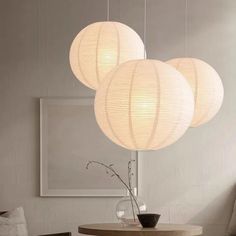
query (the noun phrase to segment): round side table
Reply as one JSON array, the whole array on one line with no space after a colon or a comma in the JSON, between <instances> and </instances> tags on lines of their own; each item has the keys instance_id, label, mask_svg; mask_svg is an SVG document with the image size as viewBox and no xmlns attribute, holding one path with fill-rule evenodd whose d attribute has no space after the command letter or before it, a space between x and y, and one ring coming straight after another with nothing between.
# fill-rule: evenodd
<instances>
[{"instance_id":1,"label":"round side table","mask_svg":"<svg viewBox=\"0 0 236 236\"><path fill-rule=\"evenodd\" d=\"M192 236L201 235L203 230L201 226L192 225L170 224L157 224L156 228L143 228L140 226L124 226L123 224L115 223L105 223L101 224L91 224L83 225L79 226L79 233L83 234L101 236Z\"/></svg>"}]
</instances>

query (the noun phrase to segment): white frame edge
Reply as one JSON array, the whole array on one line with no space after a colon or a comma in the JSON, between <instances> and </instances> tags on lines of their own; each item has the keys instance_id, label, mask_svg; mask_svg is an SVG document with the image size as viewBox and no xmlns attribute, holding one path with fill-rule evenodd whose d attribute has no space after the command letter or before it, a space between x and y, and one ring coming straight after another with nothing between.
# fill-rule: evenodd
<instances>
[{"instance_id":1,"label":"white frame edge","mask_svg":"<svg viewBox=\"0 0 236 236\"><path fill-rule=\"evenodd\" d=\"M45 165L47 164L44 159L45 154L44 148L43 150L45 139L47 137L43 137L44 131L43 133L43 128L45 128L45 119L44 115L45 104L49 101L55 101L59 99L63 100L66 102L72 100L82 99L89 100L93 99L93 97L89 97L67 98L57 97L55 98L48 97L44 98L40 98L40 197L122 197L126 195L126 189L103 189L95 190L91 189L71 190L56 189L50 190L47 185L47 175L45 179ZM131 160L135 160L135 177L134 182L137 189L137 195L140 189L139 182L139 173L140 169L139 164L139 151L131 151Z\"/></svg>"}]
</instances>

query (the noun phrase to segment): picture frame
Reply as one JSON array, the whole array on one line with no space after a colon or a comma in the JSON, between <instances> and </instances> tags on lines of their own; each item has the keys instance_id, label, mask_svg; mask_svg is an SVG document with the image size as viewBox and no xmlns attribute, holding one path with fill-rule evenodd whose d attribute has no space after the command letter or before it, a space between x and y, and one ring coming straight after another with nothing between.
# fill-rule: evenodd
<instances>
[{"instance_id":1,"label":"picture frame","mask_svg":"<svg viewBox=\"0 0 236 236\"><path fill-rule=\"evenodd\" d=\"M88 171L86 168L86 161L96 160L108 164L113 164L114 168L118 168L119 174L121 171L121 176L127 176L127 165L129 160L132 160L132 169L133 175L131 180L132 186L138 190L138 152L126 150L111 142L102 132L96 123L93 108L94 97L84 97L82 98L40 98L40 197L121 197L126 195L126 190L120 183L109 175L102 166L91 165Z\"/></svg>"}]
</instances>

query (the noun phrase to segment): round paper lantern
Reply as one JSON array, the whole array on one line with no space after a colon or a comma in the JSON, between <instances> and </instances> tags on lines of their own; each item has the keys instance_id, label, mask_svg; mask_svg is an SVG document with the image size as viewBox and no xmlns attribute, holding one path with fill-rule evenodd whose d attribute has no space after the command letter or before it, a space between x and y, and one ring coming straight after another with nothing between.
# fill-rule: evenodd
<instances>
[{"instance_id":1,"label":"round paper lantern","mask_svg":"<svg viewBox=\"0 0 236 236\"><path fill-rule=\"evenodd\" d=\"M156 150L167 146L173 143L181 137L190 125L192 119L194 108L194 104L193 95L190 87L184 77L176 70L172 67L160 61L154 60L133 60L122 64L109 73L100 86L96 93L95 102L95 113L97 122L104 133L109 138L115 143L125 148L133 150Z\"/></svg>"},{"instance_id":2,"label":"round paper lantern","mask_svg":"<svg viewBox=\"0 0 236 236\"><path fill-rule=\"evenodd\" d=\"M98 22L89 25L81 31L79 33L75 38L72 43L69 57L71 68L76 78L89 87L96 90L107 73L116 66L126 61L136 59L144 59L144 45L141 39L137 33L129 27L119 22Z\"/></svg>"},{"instance_id":3,"label":"round paper lantern","mask_svg":"<svg viewBox=\"0 0 236 236\"><path fill-rule=\"evenodd\" d=\"M177 70L183 74L189 83L192 89L194 96L195 105L195 109L193 119L191 125L192 127L196 127L201 125L207 122L213 118L219 110L221 106L223 101L224 91L222 83L220 78L216 71L208 64L201 60L193 58L175 58L177 59L172 59L166 62L176 68Z\"/></svg>"}]
</instances>

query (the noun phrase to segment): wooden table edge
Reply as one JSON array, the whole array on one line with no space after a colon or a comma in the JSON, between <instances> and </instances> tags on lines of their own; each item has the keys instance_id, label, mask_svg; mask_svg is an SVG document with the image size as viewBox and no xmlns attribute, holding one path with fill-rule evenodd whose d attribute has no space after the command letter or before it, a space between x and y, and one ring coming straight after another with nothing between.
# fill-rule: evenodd
<instances>
[{"instance_id":1,"label":"wooden table edge","mask_svg":"<svg viewBox=\"0 0 236 236\"><path fill-rule=\"evenodd\" d=\"M195 236L203 234L203 230L202 226L196 225L173 224L161 224L162 226L164 225L169 226L167 225L176 226L186 226L190 228L192 227L192 229L185 229L187 230L180 229L160 230L154 230L151 228L133 228L134 230L133 229L132 231L132 227L126 227L121 225L123 224L114 224L118 226L122 226L121 228L117 228L111 229L112 228L105 229L99 228L95 229L96 225L98 226L107 225L105 224L87 224L79 226L78 231L79 233L88 235L105 236L127 236L125 235L134 236L140 235L156 236L165 234L166 235L171 234L169 235L174 235L174 231L175 232L183 233L183 235ZM106 224L109 225L109 223Z\"/></svg>"}]
</instances>

